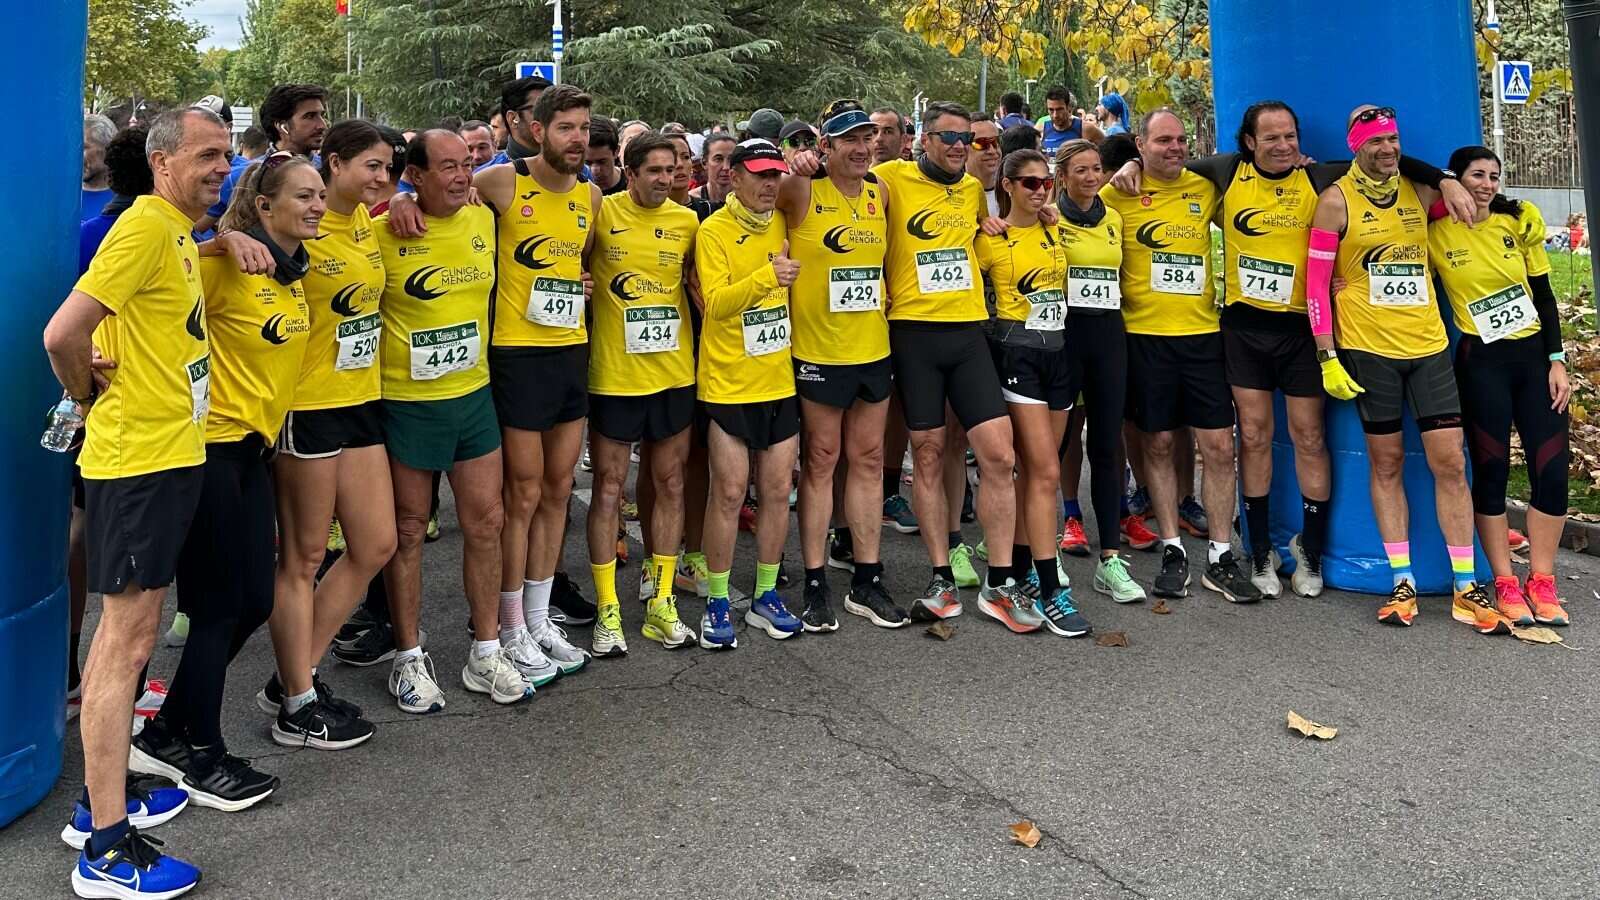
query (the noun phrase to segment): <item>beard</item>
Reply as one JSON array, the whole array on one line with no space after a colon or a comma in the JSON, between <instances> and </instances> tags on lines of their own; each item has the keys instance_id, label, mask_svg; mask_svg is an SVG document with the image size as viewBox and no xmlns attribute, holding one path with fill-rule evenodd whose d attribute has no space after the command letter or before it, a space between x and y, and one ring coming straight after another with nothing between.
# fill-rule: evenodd
<instances>
[{"instance_id":1,"label":"beard","mask_svg":"<svg viewBox=\"0 0 1600 900\"><path fill-rule=\"evenodd\" d=\"M547 145L541 150L541 156L548 165L557 172L564 175L576 175L580 172L584 164L582 158L572 163L564 154L557 152L551 147Z\"/></svg>"}]
</instances>

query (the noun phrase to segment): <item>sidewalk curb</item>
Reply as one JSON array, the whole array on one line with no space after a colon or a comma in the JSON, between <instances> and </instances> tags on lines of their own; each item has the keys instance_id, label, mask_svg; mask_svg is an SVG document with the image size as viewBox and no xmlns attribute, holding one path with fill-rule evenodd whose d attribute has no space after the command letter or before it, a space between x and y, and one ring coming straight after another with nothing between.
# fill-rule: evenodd
<instances>
[{"instance_id":1,"label":"sidewalk curb","mask_svg":"<svg viewBox=\"0 0 1600 900\"><path fill-rule=\"evenodd\" d=\"M1565 525L1560 543L1562 547L1593 556L1600 556L1600 524L1581 522L1568 519ZM1508 500L1506 513L1509 527L1526 532L1527 504L1519 501Z\"/></svg>"}]
</instances>

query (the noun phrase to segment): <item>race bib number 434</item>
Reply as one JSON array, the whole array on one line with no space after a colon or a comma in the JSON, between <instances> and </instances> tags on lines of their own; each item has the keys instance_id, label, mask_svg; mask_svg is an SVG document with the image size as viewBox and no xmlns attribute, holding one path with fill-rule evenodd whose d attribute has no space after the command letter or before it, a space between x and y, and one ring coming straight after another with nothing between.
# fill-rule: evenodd
<instances>
[{"instance_id":1,"label":"race bib number 434","mask_svg":"<svg viewBox=\"0 0 1600 900\"><path fill-rule=\"evenodd\" d=\"M627 307L624 311L625 349L628 354L641 354L674 351L678 349L678 338L681 318L677 309L672 306Z\"/></svg>"}]
</instances>

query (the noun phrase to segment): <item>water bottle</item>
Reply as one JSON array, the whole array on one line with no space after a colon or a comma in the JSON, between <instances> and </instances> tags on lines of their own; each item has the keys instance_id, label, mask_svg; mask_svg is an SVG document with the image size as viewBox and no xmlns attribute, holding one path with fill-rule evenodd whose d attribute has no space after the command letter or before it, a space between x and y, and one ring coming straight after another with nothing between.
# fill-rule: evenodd
<instances>
[{"instance_id":1,"label":"water bottle","mask_svg":"<svg viewBox=\"0 0 1600 900\"><path fill-rule=\"evenodd\" d=\"M65 396L47 413L45 429L41 437L41 446L53 452L64 453L74 450L82 443L85 421L78 409L78 404L69 397Z\"/></svg>"}]
</instances>

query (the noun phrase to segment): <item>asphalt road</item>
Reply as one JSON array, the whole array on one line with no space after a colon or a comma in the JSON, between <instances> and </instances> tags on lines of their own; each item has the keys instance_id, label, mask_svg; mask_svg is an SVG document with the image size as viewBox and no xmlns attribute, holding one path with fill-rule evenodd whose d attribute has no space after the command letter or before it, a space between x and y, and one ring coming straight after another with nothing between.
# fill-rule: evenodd
<instances>
[{"instance_id":1,"label":"asphalt road","mask_svg":"<svg viewBox=\"0 0 1600 900\"><path fill-rule=\"evenodd\" d=\"M233 750L283 778L278 794L245 814L193 809L153 833L206 872L196 896L220 898L1003 898L1588 898L1600 893L1594 838L1600 831L1600 662L1599 560L1563 552L1561 582L1576 622L1568 649L1479 636L1449 619L1447 598L1427 598L1411 630L1378 627L1372 598L1337 593L1236 608L1202 591L1155 616L1148 605L1118 607L1089 590L1089 560L1068 561L1082 607L1099 631L1125 631L1128 647L1008 632L977 614L973 592L954 639L939 642L918 625L889 633L845 614L840 632L777 642L742 626L737 652L667 651L638 636L637 559L619 574L632 653L541 689L529 703L502 708L461 688L457 673L467 651L458 578L460 541L447 508L445 536L425 553L425 618L448 709L426 718L399 713L383 688L388 665L361 670L330 663L323 675L380 725L372 742L343 754L278 748L252 698L273 665L264 629L231 669L224 729ZM60 785L44 804L0 833L0 898L66 897L73 854L57 837L82 777L75 732ZM890 592L909 599L928 578L919 538L885 535ZM1312 742L1285 729L1289 709L1340 729L1332 743ZM753 580L753 542L742 534L734 582L747 591ZM566 560L588 589L580 526L569 531ZM1026 818L1044 835L1032 850L1011 843L1008 825ZM1156 557L1135 553L1135 576L1148 584ZM177 651L160 649L151 671L169 675ZM798 548L791 535L789 561L798 583ZM831 572L838 598L848 576Z\"/></svg>"}]
</instances>

